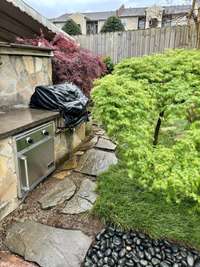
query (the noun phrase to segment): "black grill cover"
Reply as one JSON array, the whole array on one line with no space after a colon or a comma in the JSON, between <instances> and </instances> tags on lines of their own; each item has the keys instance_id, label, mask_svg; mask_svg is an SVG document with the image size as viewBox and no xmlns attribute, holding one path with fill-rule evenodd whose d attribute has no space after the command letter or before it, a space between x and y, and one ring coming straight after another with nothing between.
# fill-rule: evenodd
<instances>
[{"instance_id":1,"label":"black grill cover","mask_svg":"<svg viewBox=\"0 0 200 267\"><path fill-rule=\"evenodd\" d=\"M45 109L55 111L60 111L65 121L65 127L73 128L80 123L84 121L88 120L88 116L87 109L88 99L77 86L69 83L62 84L47 86L37 86L31 98L30 103L30 107L33 108Z\"/></svg>"}]
</instances>

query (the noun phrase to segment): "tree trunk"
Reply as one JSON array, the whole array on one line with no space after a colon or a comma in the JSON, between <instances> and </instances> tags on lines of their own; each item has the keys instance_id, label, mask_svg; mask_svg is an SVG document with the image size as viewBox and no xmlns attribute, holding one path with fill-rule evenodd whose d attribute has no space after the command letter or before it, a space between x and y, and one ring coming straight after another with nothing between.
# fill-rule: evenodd
<instances>
[{"instance_id":1,"label":"tree trunk","mask_svg":"<svg viewBox=\"0 0 200 267\"><path fill-rule=\"evenodd\" d=\"M198 8L198 12L197 16L196 25L197 39L197 49L200 49L200 8Z\"/></svg>"},{"instance_id":2,"label":"tree trunk","mask_svg":"<svg viewBox=\"0 0 200 267\"><path fill-rule=\"evenodd\" d=\"M197 0L192 0L192 6L190 11L188 15L188 23L189 27L191 26L191 22L193 22L194 20L196 31L197 39L196 44L196 48L199 49L200 49L200 8L198 4L197 5ZM191 39L191 36L189 36L189 39ZM198 11L197 9L198 7Z\"/></svg>"},{"instance_id":3,"label":"tree trunk","mask_svg":"<svg viewBox=\"0 0 200 267\"><path fill-rule=\"evenodd\" d=\"M194 15L194 12L196 4L196 0L192 0L192 6L190 11L188 15L188 19L190 20Z\"/></svg>"},{"instance_id":4,"label":"tree trunk","mask_svg":"<svg viewBox=\"0 0 200 267\"><path fill-rule=\"evenodd\" d=\"M159 115L159 116L155 130L154 135L154 139L153 144L155 147L158 143L158 139L161 125L162 121L162 119L164 116L164 111L162 111Z\"/></svg>"}]
</instances>

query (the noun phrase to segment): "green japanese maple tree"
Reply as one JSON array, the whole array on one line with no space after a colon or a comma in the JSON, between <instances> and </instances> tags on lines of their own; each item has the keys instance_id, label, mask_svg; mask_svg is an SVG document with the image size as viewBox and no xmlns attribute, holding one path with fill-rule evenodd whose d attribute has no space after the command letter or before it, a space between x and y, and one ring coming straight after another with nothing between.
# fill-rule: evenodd
<instances>
[{"instance_id":1,"label":"green japanese maple tree","mask_svg":"<svg viewBox=\"0 0 200 267\"><path fill-rule=\"evenodd\" d=\"M165 196L167 201L172 201L179 202L186 198L200 206L200 51L196 50L175 50L161 54L137 58L128 59L117 65L112 75L109 75L98 81L93 91L93 99L95 104L93 113L95 118L102 122L110 136L114 138L118 144L119 158L126 167L129 178L132 179L142 188Z\"/></svg>"}]
</instances>

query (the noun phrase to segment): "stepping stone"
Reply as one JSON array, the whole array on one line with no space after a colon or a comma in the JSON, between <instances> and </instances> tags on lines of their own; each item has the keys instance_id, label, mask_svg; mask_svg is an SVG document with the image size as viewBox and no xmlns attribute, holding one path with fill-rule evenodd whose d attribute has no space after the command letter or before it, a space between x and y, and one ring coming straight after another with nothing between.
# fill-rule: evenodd
<instances>
[{"instance_id":1,"label":"stepping stone","mask_svg":"<svg viewBox=\"0 0 200 267\"><path fill-rule=\"evenodd\" d=\"M71 172L69 171L60 171L55 173L51 176L59 180L62 180L71 175Z\"/></svg>"},{"instance_id":2,"label":"stepping stone","mask_svg":"<svg viewBox=\"0 0 200 267\"><path fill-rule=\"evenodd\" d=\"M94 136L89 142L90 145L93 146L96 144L98 140L98 136Z\"/></svg>"},{"instance_id":3,"label":"stepping stone","mask_svg":"<svg viewBox=\"0 0 200 267\"><path fill-rule=\"evenodd\" d=\"M0 267L36 267L36 265L32 263L26 262L22 259L21 258L6 252L0 252Z\"/></svg>"},{"instance_id":4,"label":"stepping stone","mask_svg":"<svg viewBox=\"0 0 200 267\"><path fill-rule=\"evenodd\" d=\"M68 200L75 194L76 188L76 187L73 181L67 178L65 180L61 181L58 183L49 191L43 196L40 198L38 202L41 204L42 209L46 209L51 208L60 204L61 204L67 200Z\"/></svg>"},{"instance_id":5,"label":"stepping stone","mask_svg":"<svg viewBox=\"0 0 200 267\"><path fill-rule=\"evenodd\" d=\"M101 130L96 131L96 135L100 135L101 136L105 134L105 130L99 129Z\"/></svg>"},{"instance_id":6,"label":"stepping stone","mask_svg":"<svg viewBox=\"0 0 200 267\"><path fill-rule=\"evenodd\" d=\"M82 151L77 151L75 154L75 156L81 156L86 152Z\"/></svg>"},{"instance_id":7,"label":"stepping stone","mask_svg":"<svg viewBox=\"0 0 200 267\"><path fill-rule=\"evenodd\" d=\"M85 180L84 180L81 184L80 188L77 194L80 198L85 199L93 204L94 203L95 203L97 196L96 192L95 194L96 187L96 183L91 181L92 180L87 179Z\"/></svg>"},{"instance_id":8,"label":"stepping stone","mask_svg":"<svg viewBox=\"0 0 200 267\"><path fill-rule=\"evenodd\" d=\"M79 214L83 213L92 209L93 205L93 204L85 199L81 198L77 196L74 197L74 198L67 203L65 207L61 212L63 214L68 214L72 215Z\"/></svg>"},{"instance_id":9,"label":"stepping stone","mask_svg":"<svg viewBox=\"0 0 200 267\"><path fill-rule=\"evenodd\" d=\"M88 179L87 179L82 182L82 183L79 190L75 196L75 197L68 201L65 207L61 212L61 213L68 214L78 214L91 210L92 207L96 200L97 196L96 192L95 194L96 185L95 183Z\"/></svg>"},{"instance_id":10,"label":"stepping stone","mask_svg":"<svg viewBox=\"0 0 200 267\"><path fill-rule=\"evenodd\" d=\"M94 136L92 139L87 142L83 143L80 147L80 150L85 152L86 151L94 147L98 141L99 136L98 138L98 136Z\"/></svg>"},{"instance_id":11,"label":"stepping stone","mask_svg":"<svg viewBox=\"0 0 200 267\"><path fill-rule=\"evenodd\" d=\"M96 145L95 144L95 148L97 148L105 150L115 151L116 149L116 144L115 144L110 140L106 138L102 137L100 138L99 139Z\"/></svg>"},{"instance_id":12,"label":"stepping stone","mask_svg":"<svg viewBox=\"0 0 200 267\"><path fill-rule=\"evenodd\" d=\"M76 168L77 166L77 159L78 158L74 157L68 160L62 165L60 169L63 170L72 170Z\"/></svg>"},{"instance_id":13,"label":"stepping stone","mask_svg":"<svg viewBox=\"0 0 200 267\"><path fill-rule=\"evenodd\" d=\"M106 171L112 165L118 164L117 163L118 161L114 152L105 151L97 149L91 149L87 151L81 158L77 168L76 167L76 171L89 175L93 176L97 176Z\"/></svg>"},{"instance_id":14,"label":"stepping stone","mask_svg":"<svg viewBox=\"0 0 200 267\"><path fill-rule=\"evenodd\" d=\"M25 258L25 260L31 261L37 264L42 267L80 267L83 262L87 252L92 242L92 238L88 237L80 231L69 230L65 230L52 227L40 224L35 222L29 221L21 222L15 224L8 230L5 242L5 244L9 249L11 251Z\"/></svg>"},{"instance_id":15,"label":"stepping stone","mask_svg":"<svg viewBox=\"0 0 200 267\"><path fill-rule=\"evenodd\" d=\"M110 137L106 136L108 135L104 135L102 136L101 137L108 140L111 140Z\"/></svg>"}]
</instances>

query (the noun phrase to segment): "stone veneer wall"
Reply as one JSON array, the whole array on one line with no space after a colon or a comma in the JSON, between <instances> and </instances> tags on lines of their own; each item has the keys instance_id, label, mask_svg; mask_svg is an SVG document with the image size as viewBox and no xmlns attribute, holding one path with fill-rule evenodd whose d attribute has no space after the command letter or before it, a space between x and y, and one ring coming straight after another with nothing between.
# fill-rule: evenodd
<instances>
[{"instance_id":1,"label":"stone veneer wall","mask_svg":"<svg viewBox=\"0 0 200 267\"><path fill-rule=\"evenodd\" d=\"M0 141L0 220L11 212L18 206L20 202L17 197L17 176L15 170L15 163L12 145L12 137L1 140Z\"/></svg>"},{"instance_id":2,"label":"stone veneer wall","mask_svg":"<svg viewBox=\"0 0 200 267\"><path fill-rule=\"evenodd\" d=\"M63 132L56 134L55 139L55 157L57 164L58 164L64 160L66 160L66 158L70 156L70 155L73 151L75 149L82 143L85 138L85 127L86 129L85 123L82 123L82 124L78 126L71 132L68 129Z\"/></svg>"},{"instance_id":3,"label":"stone veneer wall","mask_svg":"<svg viewBox=\"0 0 200 267\"><path fill-rule=\"evenodd\" d=\"M37 85L47 85L52 83L52 72L51 55L50 51L38 51L35 49L27 49L19 47L15 48L11 47L4 47L0 46L0 108L16 105L28 105L31 96L34 90Z\"/></svg>"}]
</instances>

